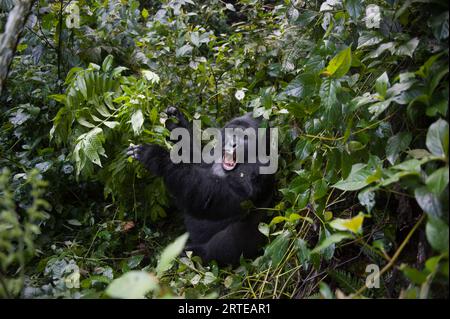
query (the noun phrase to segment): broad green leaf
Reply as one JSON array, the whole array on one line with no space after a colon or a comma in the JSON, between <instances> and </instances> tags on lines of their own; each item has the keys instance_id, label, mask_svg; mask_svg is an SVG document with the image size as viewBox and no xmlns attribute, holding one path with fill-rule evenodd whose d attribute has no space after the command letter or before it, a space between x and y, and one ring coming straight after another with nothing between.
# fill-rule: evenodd
<instances>
[{"instance_id":1,"label":"broad green leaf","mask_svg":"<svg viewBox=\"0 0 450 319\"><path fill-rule=\"evenodd\" d=\"M443 119L439 119L429 127L426 138L426 145L430 152L434 155L442 157L448 157L449 133L449 127L447 122Z\"/></svg>"},{"instance_id":2,"label":"broad green leaf","mask_svg":"<svg viewBox=\"0 0 450 319\"><path fill-rule=\"evenodd\" d=\"M338 100L337 95L340 85L338 81L334 79L330 78L325 78L322 82L319 93L321 100L321 105L323 108L326 121L333 123L337 121L341 114L341 105Z\"/></svg>"},{"instance_id":3,"label":"broad green leaf","mask_svg":"<svg viewBox=\"0 0 450 319\"><path fill-rule=\"evenodd\" d=\"M386 149L386 155L389 162L393 165L394 165L398 158L400 153L401 152L407 149L412 140L412 136L410 132L400 132L393 136L388 139Z\"/></svg>"},{"instance_id":4,"label":"broad green leaf","mask_svg":"<svg viewBox=\"0 0 450 319\"><path fill-rule=\"evenodd\" d=\"M434 218L430 217L426 225L426 233L427 239L431 246L436 250L442 253L444 252L448 252L449 248L449 226L445 222L438 218Z\"/></svg>"},{"instance_id":5,"label":"broad green leaf","mask_svg":"<svg viewBox=\"0 0 450 319\"><path fill-rule=\"evenodd\" d=\"M363 10L362 1L360 0L345 0L344 3L345 8L351 17L354 21L357 21Z\"/></svg>"},{"instance_id":6,"label":"broad green leaf","mask_svg":"<svg viewBox=\"0 0 450 319\"><path fill-rule=\"evenodd\" d=\"M104 60L102 64L102 68L103 72L107 72L111 69L113 61L113 57L112 55L108 55Z\"/></svg>"},{"instance_id":7,"label":"broad green leaf","mask_svg":"<svg viewBox=\"0 0 450 319\"><path fill-rule=\"evenodd\" d=\"M371 114L373 114L371 118L371 120L372 120L376 119L379 115L387 109L394 99L390 98L383 101L381 101L370 106L368 109Z\"/></svg>"},{"instance_id":8,"label":"broad green leaf","mask_svg":"<svg viewBox=\"0 0 450 319\"><path fill-rule=\"evenodd\" d=\"M112 281L109 285L106 290L106 294L113 298L128 299L144 299L146 294L151 291L156 291L159 287L157 278L153 275L149 273L142 271L131 271L126 273L122 276Z\"/></svg>"},{"instance_id":9,"label":"broad green leaf","mask_svg":"<svg viewBox=\"0 0 450 319\"><path fill-rule=\"evenodd\" d=\"M448 38L449 36L449 12L447 7L447 10L436 16L433 15L433 17L430 22L433 33L437 40L444 40Z\"/></svg>"},{"instance_id":10,"label":"broad green leaf","mask_svg":"<svg viewBox=\"0 0 450 319\"><path fill-rule=\"evenodd\" d=\"M392 55L395 51L395 42L386 42L388 43L383 43L379 45L376 49L372 51L363 58L362 61L364 62L370 59L375 59L382 55L387 49Z\"/></svg>"},{"instance_id":11,"label":"broad green leaf","mask_svg":"<svg viewBox=\"0 0 450 319\"><path fill-rule=\"evenodd\" d=\"M349 47L341 51L331 60L326 68L322 72L322 74L331 77L335 78L339 78L345 75L349 70L351 66L351 48Z\"/></svg>"},{"instance_id":12,"label":"broad green leaf","mask_svg":"<svg viewBox=\"0 0 450 319\"><path fill-rule=\"evenodd\" d=\"M417 202L424 212L428 214L431 218L440 218L442 215L442 208L439 200L437 196L428 190L424 185L423 187L419 187L415 189L415 198Z\"/></svg>"},{"instance_id":13,"label":"broad green leaf","mask_svg":"<svg viewBox=\"0 0 450 319\"><path fill-rule=\"evenodd\" d=\"M365 31L361 32L359 37L358 40L358 44L357 48L358 50L363 48L372 46L377 44L381 42L383 39L382 37L378 35L378 33L371 31Z\"/></svg>"},{"instance_id":14,"label":"broad green leaf","mask_svg":"<svg viewBox=\"0 0 450 319\"><path fill-rule=\"evenodd\" d=\"M114 129L118 124L119 126L119 122L115 121L106 121L104 122L103 123L103 124L112 129Z\"/></svg>"},{"instance_id":15,"label":"broad green leaf","mask_svg":"<svg viewBox=\"0 0 450 319\"><path fill-rule=\"evenodd\" d=\"M428 190L439 196L445 189L449 182L449 167L447 166L439 169L435 171L426 179L426 183Z\"/></svg>"},{"instance_id":16,"label":"broad green leaf","mask_svg":"<svg viewBox=\"0 0 450 319\"><path fill-rule=\"evenodd\" d=\"M430 75L430 72L431 68L434 64L445 52L441 52L441 53L433 55L415 72L417 75L425 79L426 78Z\"/></svg>"},{"instance_id":17,"label":"broad green leaf","mask_svg":"<svg viewBox=\"0 0 450 319\"><path fill-rule=\"evenodd\" d=\"M387 90L388 89L390 85L388 76L386 72L384 72L376 81L375 86L377 93L383 98L385 98Z\"/></svg>"},{"instance_id":18,"label":"broad green leaf","mask_svg":"<svg viewBox=\"0 0 450 319\"><path fill-rule=\"evenodd\" d=\"M314 149L314 147L308 139L304 139L298 141L295 147L295 154L298 160L303 161L309 157L313 151Z\"/></svg>"},{"instance_id":19,"label":"broad green leaf","mask_svg":"<svg viewBox=\"0 0 450 319\"><path fill-rule=\"evenodd\" d=\"M358 215L354 217L349 219L345 219L337 218L331 221L329 224L332 228L342 231L349 231L356 234L360 234L362 231L362 226L364 219L365 215L363 213L359 213Z\"/></svg>"},{"instance_id":20,"label":"broad green leaf","mask_svg":"<svg viewBox=\"0 0 450 319\"><path fill-rule=\"evenodd\" d=\"M330 246L340 242L345 239L353 238L351 234L345 233L336 233L327 237L316 246L311 252L312 254L315 253L319 253Z\"/></svg>"},{"instance_id":21,"label":"broad green leaf","mask_svg":"<svg viewBox=\"0 0 450 319\"><path fill-rule=\"evenodd\" d=\"M193 47L190 45L187 44L177 49L176 50L176 57L183 57L191 54Z\"/></svg>"},{"instance_id":22,"label":"broad green leaf","mask_svg":"<svg viewBox=\"0 0 450 319\"><path fill-rule=\"evenodd\" d=\"M401 45L395 50L396 54L400 55L404 55L408 56L412 58L413 54L419 43L419 39L417 38L413 38L413 39L402 45Z\"/></svg>"},{"instance_id":23,"label":"broad green leaf","mask_svg":"<svg viewBox=\"0 0 450 319\"><path fill-rule=\"evenodd\" d=\"M415 284L420 285L426 281L427 279L427 274L409 266L405 264L402 264L400 268L400 269L403 273L409 280Z\"/></svg>"},{"instance_id":24,"label":"broad green leaf","mask_svg":"<svg viewBox=\"0 0 450 319\"><path fill-rule=\"evenodd\" d=\"M270 231L270 226L265 223L259 223L258 225L258 229L261 233L267 237L269 237Z\"/></svg>"},{"instance_id":25,"label":"broad green leaf","mask_svg":"<svg viewBox=\"0 0 450 319\"><path fill-rule=\"evenodd\" d=\"M79 117L81 118L77 118L77 122L83 126L90 128L96 127L95 126L95 125L87 121L84 117Z\"/></svg>"},{"instance_id":26,"label":"broad green leaf","mask_svg":"<svg viewBox=\"0 0 450 319\"><path fill-rule=\"evenodd\" d=\"M163 251L159 260L156 270L158 277L159 277L165 272L171 268L174 260L178 257L183 250L190 234L186 233L177 238L177 239L166 247Z\"/></svg>"},{"instance_id":27,"label":"broad green leaf","mask_svg":"<svg viewBox=\"0 0 450 319\"><path fill-rule=\"evenodd\" d=\"M318 77L313 74L309 73L305 73L298 76L288 84L284 91L281 95L293 96L291 97L302 98L308 97L314 95L318 87Z\"/></svg>"},{"instance_id":28,"label":"broad green leaf","mask_svg":"<svg viewBox=\"0 0 450 319\"><path fill-rule=\"evenodd\" d=\"M290 231L286 230L282 233L283 234L278 235L272 243L271 243L265 248L264 257L270 259L272 263L272 267L276 267L281 261L286 252L290 242L291 235Z\"/></svg>"},{"instance_id":29,"label":"broad green leaf","mask_svg":"<svg viewBox=\"0 0 450 319\"><path fill-rule=\"evenodd\" d=\"M297 256L300 263L307 271L309 264L311 251L309 249L306 241L300 238L299 238L293 243L295 243L295 247L297 251Z\"/></svg>"},{"instance_id":30,"label":"broad green leaf","mask_svg":"<svg viewBox=\"0 0 450 319\"><path fill-rule=\"evenodd\" d=\"M199 47L200 45L200 43L199 32L197 31L193 32L191 32L190 37L191 42L195 47Z\"/></svg>"},{"instance_id":31,"label":"broad green leaf","mask_svg":"<svg viewBox=\"0 0 450 319\"><path fill-rule=\"evenodd\" d=\"M353 165L350 173L348 177L344 180L340 181L331 186L341 190L348 191L353 191L358 190L368 185L367 179L371 174L371 170L367 168L366 164L359 163Z\"/></svg>"},{"instance_id":32,"label":"broad green leaf","mask_svg":"<svg viewBox=\"0 0 450 319\"><path fill-rule=\"evenodd\" d=\"M137 111L132 114L130 122L132 124L132 128L135 136L139 135L141 133L144 121L142 110L138 109Z\"/></svg>"}]
</instances>

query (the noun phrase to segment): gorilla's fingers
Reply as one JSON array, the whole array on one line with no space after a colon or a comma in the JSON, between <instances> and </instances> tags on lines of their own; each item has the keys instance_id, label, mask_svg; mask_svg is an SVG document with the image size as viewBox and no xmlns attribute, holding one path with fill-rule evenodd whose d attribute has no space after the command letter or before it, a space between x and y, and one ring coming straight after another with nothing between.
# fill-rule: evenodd
<instances>
[{"instance_id":1,"label":"gorilla's fingers","mask_svg":"<svg viewBox=\"0 0 450 319\"><path fill-rule=\"evenodd\" d=\"M180 114L179 110L176 107L170 106L165 110L165 112L168 116L169 117L178 117Z\"/></svg>"},{"instance_id":2,"label":"gorilla's fingers","mask_svg":"<svg viewBox=\"0 0 450 319\"><path fill-rule=\"evenodd\" d=\"M132 145L128 147L127 152L126 151L127 156L131 156L132 158L136 160L140 160L141 155L142 151L142 146L140 145Z\"/></svg>"}]
</instances>

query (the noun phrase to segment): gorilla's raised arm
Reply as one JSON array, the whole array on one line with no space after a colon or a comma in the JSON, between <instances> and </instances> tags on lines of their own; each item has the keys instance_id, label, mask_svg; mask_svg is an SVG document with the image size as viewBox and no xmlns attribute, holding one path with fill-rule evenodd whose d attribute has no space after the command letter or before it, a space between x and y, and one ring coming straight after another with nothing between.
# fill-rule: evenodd
<instances>
[{"instance_id":1,"label":"gorilla's raised arm","mask_svg":"<svg viewBox=\"0 0 450 319\"><path fill-rule=\"evenodd\" d=\"M139 145L129 147L127 154L140 162L152 173L158 176L162 176L169 191L174 196L178 207L196 218L209 219L220 219L233 217L242 214L241 203L254 197L257 190L252 184L251 179L255 177L250 173L246 176L240 177L233 173L223 177L215 175L211 165L187 164L183 163L175 164L170 160L169 152L158 145Z\"/></svg>"}]
</instances>

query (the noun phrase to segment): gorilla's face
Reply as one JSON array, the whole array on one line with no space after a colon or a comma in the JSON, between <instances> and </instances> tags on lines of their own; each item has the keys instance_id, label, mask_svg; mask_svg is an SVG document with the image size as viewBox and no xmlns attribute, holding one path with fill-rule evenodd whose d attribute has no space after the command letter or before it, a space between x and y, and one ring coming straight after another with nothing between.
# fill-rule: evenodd
<instances>
[{"instance_id":1,"label":"gorilla's face","mask_svg":"<svg viewBox=\"0 0 450 319\"><path fill-rule=\"evenodd\" d=\"M257 155L255 154L250 154L249 150L256 150L257 138L258 133L257 130L259 121L252 118L248 113L247 115L234 119L226 125L222 131L222 143L223 147L222 152L222 168L226 171L232 171L240 164L248 161L250 157Z\"/></svg>"},{"instance_id":2,"label":"gorilla's face","mask_svg":"<svg viewBox=\"0 0 450 319\"><path fill-rule=\"evenodd\" d=\"M237 165L236 150L238 146L238 140L241 144L242 143L236 136L226 131L225 134L225 141L222 154L222 166L224 170L229 171L233 170Z\"/></svg>"}]
</instances>

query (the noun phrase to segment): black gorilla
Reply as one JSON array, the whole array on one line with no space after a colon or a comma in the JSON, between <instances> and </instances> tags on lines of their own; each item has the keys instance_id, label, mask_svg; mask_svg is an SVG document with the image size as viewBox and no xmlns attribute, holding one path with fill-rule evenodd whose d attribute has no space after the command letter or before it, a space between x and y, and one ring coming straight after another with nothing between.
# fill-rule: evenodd
<instances>
[{"instance_id":1,"label":"black gorilla","mask_svg":"<svg viewBox=\"0 0 450 319\"><path fill-rule=\"evenodd\" d=\"M235 154L228 156L224 153L223 163L182 163L176 164L171 161L169 152L158 145L139 145L129 147L127 154L139 161L151 172L158 176L162 176L169 191L175 199L178 208L184 212L185 225L189 234L189 240L186 250L193 251L194 255L200 256L205 263L215 259L219 264L238 264L241 254L246 258L255 258L264 241L264 237L258 230L258 224L264 216L264 210L249 211L242 204L249 201L253 202L253 207L268 207L271 201L274 188L274 175L259 173L260 163L235 163ZM192 137L192 128L180 111L173 107L169 107L166 112L169 117L165 126L171 131L177 127L187 128ZM227 123L224 128L258 128L260 121L249 114L236 118Z\"/></svg>"}]
</instances>

